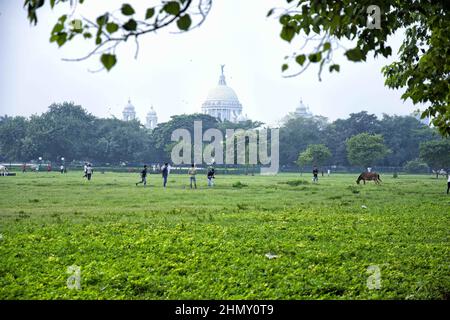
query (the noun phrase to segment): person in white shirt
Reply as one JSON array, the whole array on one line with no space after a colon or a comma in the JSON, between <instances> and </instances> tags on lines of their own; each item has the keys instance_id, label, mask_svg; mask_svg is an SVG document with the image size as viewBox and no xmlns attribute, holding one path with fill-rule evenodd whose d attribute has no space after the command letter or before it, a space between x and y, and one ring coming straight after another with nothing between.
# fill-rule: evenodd
<instances>
[{"instance_id":1,"label":"person in white shirt","mask_svg":"<svg viewBox=\"0 0 450 320\"><path fill-rule=\"evenodd\" d=\"M87 179L90 180L91 180L92 175L93 173L93 169L91 164L89 163L87 166L86 173Z\"/></svg>"},{"instance_id":2,"label":"person in white shirt","mask_svg":"<svg viewBox=\"0 0 450 320\"><path fill-rule=\"evenodd\" d=\"M87 177L87 164L88 166L87 162L85 162L84 167L84 174L83 178Z\"/></svg>"}]
</instances>

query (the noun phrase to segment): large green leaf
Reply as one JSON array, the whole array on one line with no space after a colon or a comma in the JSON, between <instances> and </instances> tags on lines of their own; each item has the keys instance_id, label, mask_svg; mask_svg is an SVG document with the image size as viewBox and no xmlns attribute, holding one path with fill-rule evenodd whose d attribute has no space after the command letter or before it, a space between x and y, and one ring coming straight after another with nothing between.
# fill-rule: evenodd
<instances>
[{"instance_id":1,"label":"large green leaf","mask_svg":"<svg viewBox=\"0 0 450 320\"><path fill-rule=\"evenodd\" d=\"M110 34L111 34L115 32L119 29L119 27L116 23L112 22L108 23L107 22L106 29Z\"/></svg>"},{"instance_id":2,"label":"large green leaf","mask_svg":"<svg viewBox=\"0 0 450 320\"><path fill-rule=\"evenodd\" d=\"M295 60L296 60L296 62L302 66L303 66L304 63L306 59L306 56L303 54L299 55L298 55Z\"/></svg>"},{"instance_id":3,"label":"large green leaf","mask_svg":"<svg viewBox=\"0 0 450 320\"><path fill-rule=\"evenodd\" d=\"M127 4L123 4L121 10L122 14L128 16L132 15L136 12L135 11L131 5Z\"/></svg>"},{"instance_id":4,"label":"large green leaf","mask_svg":"<svg viewBox=\"0 0 450 320\"><path fill-rule=\"evenodd\" d=\"M191 25L192 22L190 16L187 14L179 18L177 22L177 25L180 30L187 31Z\"/></svg>"},{"instance_id":5,"label":"large green leaf","mask_svg":"<svg viewBox=\"0 0 450 320\"><path fill-rule=\"evenodd\" d=\"M286 26L283 26L280 36L283 40L285 40L289 42L292 40L295 35L295 31L296 32L294 27L288 25L284 25Z\"/></svg>"},{"instance_id":6,"label":"large green leaf","mask_svg":"<svg viewBox=\"0 0 450 320\"><path fill-rule=\"evenodd\" d=\"M135 31L137 28L137 24L135 20L134 19L130 19L128 22L123 25L123 28L128 31Z\"/></svg>"},{"instance_id":7,"label":"large green leaf","mask_svg":"<svg viewBox=\"0 0 450 320\"><path fill-rule=\"evenodd\" d=\"M180 5L178 2L174 1L170 1L164 5L163 10L169 14L174 15L175 15L179 14L180 10Z\"/></svg>"},{"instance_id":8,"label":"large green leaf","mask_svg":"<svg viewBox=\"0 0 450 320\"><path fill-rule=\"evenodd\" d=\"M102 54L101 58L101 62L105 68L109 71L116 63L117 62L116 57L114 54Z\"/></svg>"},{"instance_id":9,"label":"large green leaf","mask_svg":"<svg viewBox=\"0 0 450 320\"><path fill-rule=\"evenodd\" d=\"M311 61L309 62L315 63L320 62L322 60L322 56L320 52L318 52L316 53L310 54L308 57L308 59Z\"/></svg>"},{"instance_id":10,"label":"large green leaf","mask_svg":"<svg viewBox=\"0 0 450 320\"><path fill-rule=\"evenodd\" d=\"M146 11L145 19L149 19L153 17L155 13L155 9L153 8L148 8Z\"/></svg>"},{"instance_id":11,"label":"large green leaf","mask_svg":"<svg viewBox=\"0 0 450 320\"><path fill-rule=\"evenodd\" d=\"M358 48L353 48L355 49L351 49L345 52L345 54L350 61L354 61L356 62L364 60L365 57L362 51Z\"/></svg>"},{"instance_id":12,"label":"large green leaf","mask_svg":"<svg viewBox=\"0 0 450 320\"><path fill-rule=\"evenodd\" d=\"M99 16L96 21L97 21L97 23L100 27L104 25L108 22L109 18L109 14L107 12L106 14Z\"/></svg>"}]
</instances>

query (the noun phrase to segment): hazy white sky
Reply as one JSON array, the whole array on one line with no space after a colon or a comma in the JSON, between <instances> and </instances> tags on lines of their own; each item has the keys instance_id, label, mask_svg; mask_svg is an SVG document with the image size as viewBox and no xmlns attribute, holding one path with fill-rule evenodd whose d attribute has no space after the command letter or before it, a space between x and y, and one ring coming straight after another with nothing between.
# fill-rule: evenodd
<instances>
[{"instance_id":1,"label":"hazy white sky","mask_svg":"<svg viewBox=\"0 0 450 320\"><path fill-rule=\"evenodd\" d=\"M142 122L151 106L157 111L160 122L169 120L170 115L199 112L209 89L216 85L220 72L220 64L226 64L225 73L228 85L235 90L243 106L243 112L252 119L272 124L294 110L302 98L314 114L326 116L332 120L347 117L349 113L365 110L377 114L408 114L416 108L408 101L404 103L400 98L402 92L386 89L380 68L394 59L370 58L367 63L352 63L339 56L334 60L341 64L341 72L330 74L324 69L321 83L317 79L317 67L313 66L299 77L286 79L282 77L281 68L284 56L291 54L301 43L290 45L279 38L280 27L276 19L266 18L267 11L274 6L285 4L285 0L215 0L210 14L202 27L183 34L173 34L167 31L141 38L139 56L134 60L135 48L133 42L121 46L118 52L119 64L110 72L91 73L87 70L99 69L98 56L84 62L63 62L62 58L82 57L93 44L71 43L59 50L54 43L49 43L50 32L58 16L68 10L52 12L48 6L41 10L38 26L30 26L21 1L12 0L8 1L0 0L0 114L29 116L30 114L44 112L52 102L72 101L82 106L95 115L102 117L109 117L108 108L116 117L121 117L122 110L130 97ZM81 15L96 17L103 9L120 8L121 0L97 1L85 1L79 8ZM402 37L396 37L391 40L395 53ZM129 0L130 4L141 7L142 2Z\"/></svg>"}]
</instances>

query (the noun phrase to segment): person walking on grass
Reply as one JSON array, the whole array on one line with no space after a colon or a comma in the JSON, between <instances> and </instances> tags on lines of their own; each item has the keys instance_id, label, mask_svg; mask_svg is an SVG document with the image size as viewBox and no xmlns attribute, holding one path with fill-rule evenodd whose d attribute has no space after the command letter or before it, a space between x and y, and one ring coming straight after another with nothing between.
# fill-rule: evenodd
<instances>
[{"instance_id":1,"label":"person walking on grass","mask_svg":"<svg viewBox=\"0 0 450 320\"><path fill-rule=\"evenodd\" d=\"M144 165L144 169L142 170L140 174L141 176L141 181L136 183L136 187L139 184L143 183L145 188L147 182L147 165Z\"/></svg>"},{"instance_id":2,"label":"person walking on grass","mask_svg":"<svg viewBox=\"0 0 450 320\"><path fill-rule=\"evenodd\" d=\"M207 174L208 183L208 187L213 187L214 185L215 171L213 167L209 167Z\"/></svg>"},{"instance_id":3,"label":"person walking on grass","mask_svg":"<svg viewBox=\"0 0 450 320\"><path fill-rule=\"evenodd\" d=\"M88 164L89 163L85 162L84 167L84 174L83 178L86 178L87 176L87 170Z\"/></svg>"},{"instance_id":4,"label":"person walking on grass","mask_svg":"<svg viewBox=\"0 0 450 320\"><path fill-rule=\"evenodd\" d=\"M447 178L448 176L447 185L447 194L449 194L450 188L450 174L448 174Z\"/></svg>"},{"instance_id":5,"label":"person walking on grass","mask_svg":"<svg viewBox=\"0 0 450 320\"><path fill-rule=\"evenodd\" d=\"M196 169L195 164L192 164L190 170L189 168L188 172L190 179L190 188L192 189L194 183L195 190L197 188L196 183Z\"/></svg>"},{"instance_id":6,"label":"person walking on grass","mask_svg":"<svg viewBox=\"0 0 450 320\"><path fill-rule=\"evenodd\" d=\"M316 183L318 182L318 170L316 166L314 166L313 171L313 182Z\"/></svg>"},{"instance_id":7,"label":"person walking on grass","mask_svg":"<svg viewBox=\"0 0 450 320\"><path fill-rule=\"evenodd\" d=\"M88 181L90 181L93 174L93 169L91 164L89 163L87 166L86 170L86 174Z\"/></svg>"},{"instance_id":8,"label":"person walking on grass","mask_svg":"<svg viewBox=\"0 0 450 320\"><path fill-rule=\"evenodd\" d=\"M167 180L169 172L169 167L168 163L165 163L164 166L163 165L161 172L162 170L163 183L163 187L166 188Z\"/></svg>"}]
</instances>

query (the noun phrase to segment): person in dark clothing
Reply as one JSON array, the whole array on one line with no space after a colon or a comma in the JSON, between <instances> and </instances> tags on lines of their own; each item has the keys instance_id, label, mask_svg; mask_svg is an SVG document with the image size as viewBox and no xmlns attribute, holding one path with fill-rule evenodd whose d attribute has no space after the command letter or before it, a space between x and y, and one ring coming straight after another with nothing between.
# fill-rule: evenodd
<instances>
[{"instance_id":1,"label":"person in dark clothing","mask_svg":"<svg viewBox=\"0 0 450 320\"><path fill-rule=\"evenodd\" d=\"M447 194L449 194L450 188L450 174L448 175L447 186Z\"/></svg>"},{"instance_id":2,"label":"person in dark clothing","mask_svg":"<svg viewBox=\"0 0 450 320\"><path fill-rule=\"evenodd\" d=\"M142 170L140 174L141 174L141 181L136 183L136 187L139 184L143 183L145 188L147 181L147 165L144 165L144 169Z\"/></svg>"},{"instance_id":3,"label":"person in dark clothing","mask_svg":"<svg viewBox=\"0 0 450 320\"><path fill-rule=\"evenodd\" d=\"M314 166L313 171L313 182L317 183L318 181L318 171L317 167Z\"/></svg>"},{"instance_id":4,"label":"person in dark clothing","mask_svg":"<svg viewBox=\"0 0 450 320\"><path fill-rule=\"evenodd\" d=\"M163 187L166 188L167 180L169 172L169 167L168 163L165 163L164 166L163 165L161 172L162 170L163 183Z\"/></svg>"},{"instance_id":5,"label":"person in dark clothing","mask_svg":"<svg viewBox=\"0 0 450 320\"><path fill-rule=\"evenodd\" d=\"M208 170L207 175L208 183L208 187L210 187L214 186L215 171L214 168L210 167Z\"/></svg>"}]
</instances>

